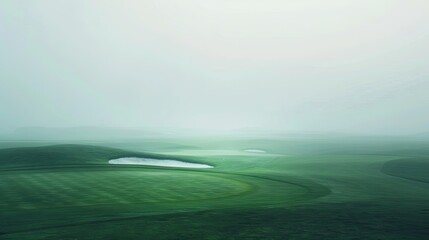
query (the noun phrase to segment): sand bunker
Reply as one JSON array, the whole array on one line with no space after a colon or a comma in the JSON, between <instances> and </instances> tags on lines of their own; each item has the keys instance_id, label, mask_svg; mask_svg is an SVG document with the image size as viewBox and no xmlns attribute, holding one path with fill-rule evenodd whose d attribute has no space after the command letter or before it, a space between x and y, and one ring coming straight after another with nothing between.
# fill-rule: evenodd
<instances>
[{"instance_id":1,"label":"sand bunker","mask_svg":"<svg viewBox=\"0 0 429 240\"><path fill-rule=\"evenodd\" d=\"M246 149L243 151L254 153L266 153L266 151L259 149Z\"/></svg>"},{"instance_id":2,"label":"sand bunker","mask_svg":"<svg viewBox=\"0 0 429 240\"><path fill-rule=\"evenodd\" d=\"M163 160L157 159L146 158L130 157L125 157L123 158L113 159L108 161L111 164L123 164L140 165L157 166L168 167L189 168L212 168L214 167L206 164L201 164L186 162L176 160L162 159Z\"/></svg>"}]
</instances>

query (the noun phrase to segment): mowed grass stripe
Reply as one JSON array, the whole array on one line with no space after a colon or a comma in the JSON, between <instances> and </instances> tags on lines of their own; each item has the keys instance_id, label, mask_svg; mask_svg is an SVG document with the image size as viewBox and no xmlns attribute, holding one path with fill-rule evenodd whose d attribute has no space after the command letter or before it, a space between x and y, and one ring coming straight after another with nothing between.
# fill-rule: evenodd
<instances>
[{"instance_id":1,"label":"mowed grass stripe","mask_svg":"<svg viewBox=\"0 0 429 240\"><path fill-rule=\"evenodd\" d=\"M0 201L12 208L41 208L75 206L106 204L141 203L152 202L179 201L190 201L224 197L235 195L248 191L252 187L245 183L230 179L196 173L169 171L165 173L146 171L142 172L117 170L119 171L107 171L43 172L32 171L24 173L17 173L13 175L0 175L2 197Z\"/></svg>"}]
</instances>

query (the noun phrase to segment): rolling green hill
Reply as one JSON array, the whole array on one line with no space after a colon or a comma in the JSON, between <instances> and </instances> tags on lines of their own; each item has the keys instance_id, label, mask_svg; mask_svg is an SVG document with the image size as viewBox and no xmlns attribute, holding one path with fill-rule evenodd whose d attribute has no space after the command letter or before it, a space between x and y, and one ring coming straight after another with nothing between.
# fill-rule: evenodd
<instances>
[{"instance_id":1,"label":"rolling green hill","mask_svg":"<svg viewBox=\"0 0 429 240\"><path fill-rule=\"evenodd\" d=\"M115 148L73 144L64 144L62 145L57 145L38 147L12 148L4 149L0 149L0 168L44 167L51 167L73 165L107 164L110 159L125 157L145 157L159 159L171 158L170 156L157 154L123 150ZM181 159L181 157L173 157L176 159Z\"/></svg>"},{"instance_id":2,"label":"rolling green hill","mask_svg":"<svg viewBox=\"0 0 429 240\"><path fill-rule=\"evenodd\" d=\"M411 180L429 183L429 159L425 158L412 158L410 159L401 159L393 160L388 162L383 165L382 171L387 174Z\"/></svg>"}]
</instances>

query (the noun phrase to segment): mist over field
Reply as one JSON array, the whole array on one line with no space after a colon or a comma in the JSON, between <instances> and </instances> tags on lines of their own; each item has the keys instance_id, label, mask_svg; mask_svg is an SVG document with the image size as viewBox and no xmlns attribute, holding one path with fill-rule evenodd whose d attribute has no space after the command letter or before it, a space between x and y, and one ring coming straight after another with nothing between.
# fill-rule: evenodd
<instances>
[{"instance_id":1,"label":"mist over field","mask_svg":"<svg viewBox=\"0 0 429 240\"><path fill-rule=\"evenodd\" d=\"M423 0L401 1L397 0L305 1L206 0L88 1L84 0L68 1L47 0L35 1L2 0L0 6L0 132L9 134L17 128L27 127L68 128L87 126L151 130L168 129L188 129L211 132L239 129L256 129L383 134L411 134L429 131L428 65L429 51L429 3Z\"/></svg>"},{"instance_id":2,"label":"mist over field","mask_svg":"<svg viewBox=\"0 0 429 240\"><path fill-rule=\"evenodd\" d=\"M429 0L85 0L0 0L0 240L141 240L283 240L288 239L311 240L428 240L429 233Z\"/></svg>"}]
</instances>

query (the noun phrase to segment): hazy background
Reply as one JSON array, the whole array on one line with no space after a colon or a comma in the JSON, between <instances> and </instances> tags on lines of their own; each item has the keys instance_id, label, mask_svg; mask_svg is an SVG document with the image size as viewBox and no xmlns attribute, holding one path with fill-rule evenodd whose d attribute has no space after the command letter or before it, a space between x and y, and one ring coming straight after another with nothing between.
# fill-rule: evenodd
<instances>
[{"instance_id":1,"label":"hazy background","mask_svg":"<svg viewBox=\"0 0 429 240\"><path fill-rule=\"evenodd\" d=\"M429 0L333 0L329 1L307 0L149 0L145 1L47 0L0 0L0 132L27 126L58 127L90 126L152 129L193 128L211 131L241 128L260 128L299 131L318 131L393 134L405 134L429 131Z\"/></svg>"}]
</instances>

